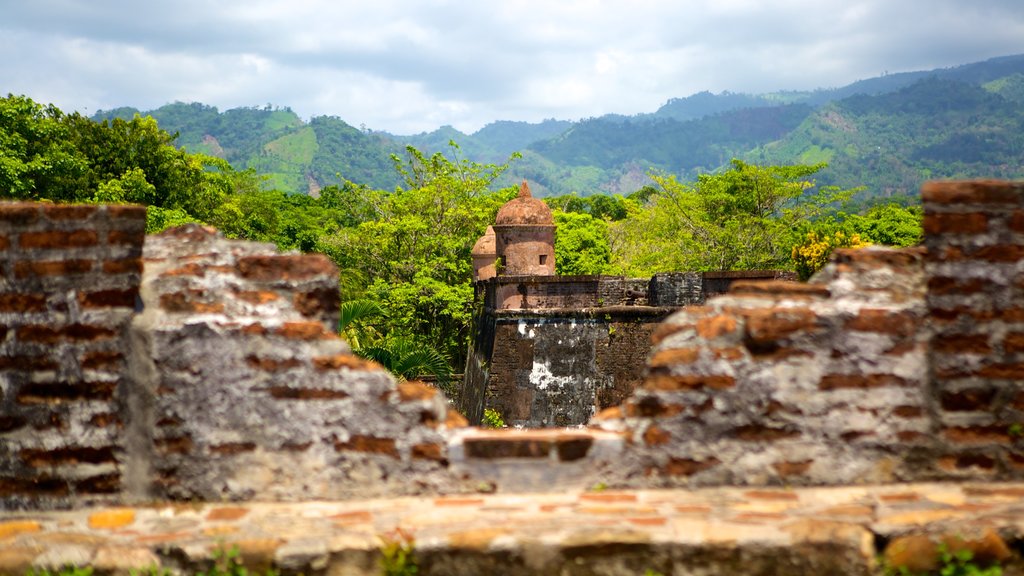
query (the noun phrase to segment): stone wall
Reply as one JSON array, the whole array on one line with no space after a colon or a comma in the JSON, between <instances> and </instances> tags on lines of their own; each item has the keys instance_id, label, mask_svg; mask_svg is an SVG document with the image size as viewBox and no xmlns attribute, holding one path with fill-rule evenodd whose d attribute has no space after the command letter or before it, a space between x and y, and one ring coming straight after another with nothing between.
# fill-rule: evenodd
<instances>
[{"instance_id":1,"label":"stone wall","mask_svg":"<svg viewBox=\"0 0 1024 576\"><path fill-rule=\"evenodd\" d=\"M728 295L676 313L658 328L644 386L620 408L604 413L600 426L625 433L633 443L622 460L607 473L624 485L841 484L967 479L1009 480L1024 477L1024 335L1024 268L1024 185L997 182L929 183L924 189L926 248L842 250L807 285L737 283Z\"/></svg>"},{"instance_id":2,"label":"stone wall","mask_svg":"<svg viewBox=\"0 0 1024 576\"><path fill-rule=\"evenodd\" d=\"M124 412L124 397L133 384L126 374L131 355L127 337L138 299L145 218L145 209L134 207L66 206L34 204L0 204L0 465L0 506L32 506L42 501L63 505L77 500L98 501L114 499L130 481L125 472L132 454L123 430L129 425Z\"/></svg>"},{"instance_id":3,"label":"stone wall","mask_svg":"<svg viewBox=\"0 0 1024 576\"><path fill-rule=\"evenodd\" d=\"M767 280L793 277L778 271L659 274L650 279L636 279L617 276L500 276L477 283L475 338L470 352L459 407L471 422L479 423L486 406L499 411L508 425L535 427L584 425L596 412L623 403L641 383L651 335L658 323L679 307L703 303L708 297L724 293L733 282L744 280Z\"/></svg>"},{"instance_id":4,"label":"stone wall","mask_svg":"<svg viewBox=\"0 0 1024 576\"><path fill-rule=\"evenodd\" d=\"M337 335L337 270L323 255L280 254L270 245L225 240L212 230L191 225L146 240L143 256L145 213L142 207L74 206L0 203L0 414L0 507L54 508L106 501L137 501L157 498L214 500L259 499L292 500L460 490L447 468L446 426L460 421L434 388L412 383L397 384L383 368L353 356Z\"/></svg>"}]
</instances>

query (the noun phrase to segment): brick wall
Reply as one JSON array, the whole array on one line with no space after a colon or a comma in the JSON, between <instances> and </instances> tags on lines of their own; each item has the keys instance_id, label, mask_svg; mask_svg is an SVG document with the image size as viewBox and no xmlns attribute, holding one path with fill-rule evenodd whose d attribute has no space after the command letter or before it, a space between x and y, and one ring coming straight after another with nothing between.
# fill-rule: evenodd
<instances>
[{"instance_id":1,"label":"brick wall","mask_svg":"<svg viewBox=\"0 0 1024 576\"><path fill-rule=\"evenodd\" d=\"M736 283L728 295L676 313L657 329L644 387L619 409L603 416L602 427L623 431L633 442L625 459L610 470L624 484L685 485L730 484L830 484L967 479L1019 480L1024 474L1024 268L1024 185L998 182L932 182L923 188L925 248L839 250L829 265L806 285Z\"/></svg>"},{"instance_id":2,"label":"brick wall","mask_svg":"<svg viewBox=\"0 0 1024 576\"><path fill-rule=\"evenodd\" d=\"M126 373L130 355L126 338L138 297L145 210L134 207L75 206L0 202L0 438L0 507L62 505L79 501L113 500L126 484L125 469L130 456L122 431L126 426L126 397L132 384Z\"/></svg>"},{"instance_id":3,"label":"brick wall","mask_svg":"<svg viewBox=\"0 0 1024 576\"><path fill-rule=\"evenodd\" d=\"M935 432L944 443L945 451L936 463L940 470L954 477L1024 477L1024 267L1024 184L998 182L927 183L922 190L925 211L924 224L928 257L926 268L928 285L927 306L934 334L929 355L932 384L932 400L937 420Z\"/></svg>"}]
</instances>

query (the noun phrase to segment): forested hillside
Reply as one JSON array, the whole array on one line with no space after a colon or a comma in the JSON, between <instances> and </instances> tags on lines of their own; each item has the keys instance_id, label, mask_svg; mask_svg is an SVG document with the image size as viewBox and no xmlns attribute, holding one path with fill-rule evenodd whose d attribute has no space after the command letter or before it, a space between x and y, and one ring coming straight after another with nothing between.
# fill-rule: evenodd
<instances>
[{"instance_id":1,"label":"forested hillside","mask_svg":"<svg viewBox=\"0 0 1024 576\"><path fill-rule=\"evenodd\" d=\"M652 114L610 115L573 122L550 119L539 123L496 121L469 135L447 125L432 132L403 137L352 126L337 117L316 117L305 122L288 108L242 108L223 111L201 104L173 103L148 112L188 150L227 159L236 169L251 168L264 177L262 187L292 193L316 193L320 188L349 181L387 190L400 183L390 168L390 157L410 145L429 153L448 150L449 141L458 143L462 157L479 162L503 162L514 153L523 154L497 182L504 186L528 178L539 195L614 193L628 194L650 184L652 170L688 179L724 168L733 157L753 162L780 164L828 162L818 180L843 187L864 186L857 196L860 202L889 197L912 203L921 182L932 177L1024 177L1021 127L1024 123L1024 56L1012 56L946 69L885 75L834 89L754 95L704 92L671 100ZM114 118L131 119L139 110L123 108L95 114L94 119Z\"/></svg>"}]
</instances>

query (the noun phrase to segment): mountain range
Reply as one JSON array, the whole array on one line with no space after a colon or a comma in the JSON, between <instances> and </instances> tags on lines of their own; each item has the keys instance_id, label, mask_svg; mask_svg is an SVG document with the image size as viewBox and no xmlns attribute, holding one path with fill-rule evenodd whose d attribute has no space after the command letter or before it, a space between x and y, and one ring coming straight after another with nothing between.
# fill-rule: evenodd
<instances>
[{"instance_id":1,"label":"mountain range","mask_svg":"<svg viewBox=\"0 0 1024 576\"><path fill-rule=\"evenodd\" d=\"M317 116L305 122L288 107L238 108L224 111L199 103L173 103L145 112L128 107L95 113L96 120L140 114L154 116L161 128L179 135L177 142L191 152L202 152L225 158L238 169L250 168L266 177L266 186L292 193L317 193L321 187L345 180L390 190L400 182L389 158L411 144L424 151L450 153L449 141L459 144L461 157L480 162L504 162L514 151L523 154L501 178L509 184L526 177L537 195L631 193L648 184L650 170L672 173L686 180L720 168L736 157L750 162L783 164L828 162L817 178L819 184L864 188L857 195L864 202L883 197L912 202L924 179L972 177L1024 178L1024 55L1014 55L950 68L886 75L831 89L754 94L704 92L668 101L656 111L627 116L615 114L575 121L549 119L539 123L496 121L469 135L447 125L429 133L401 136L352 126L336 116Z\"/></svg>"}]
</instances>

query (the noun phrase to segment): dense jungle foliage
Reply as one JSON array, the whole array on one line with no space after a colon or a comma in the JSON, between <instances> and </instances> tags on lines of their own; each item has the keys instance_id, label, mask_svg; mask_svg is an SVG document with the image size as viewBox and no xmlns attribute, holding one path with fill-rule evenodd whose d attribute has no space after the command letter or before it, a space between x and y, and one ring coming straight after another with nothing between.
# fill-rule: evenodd
<instances>
[{"instance_id":1,"label":"dense jungle foliage","mask_svg":"<svg viewBox=\"0 0 1024 576\"><path fill-rule=\"evenodd\" d=\"M471 249L501 205L515 195L515 187L500 185L502 176L520 157L516 153L500 164L466 160L457 144L429 155L411 146L391 156L388 169L398 183L387 190L347 180L321 188L317 197L271 189L253 167L237 171L227 160L200 152L188 152L151 117L139 115L96 121L18 96L0 98L0 198L64 202L124 202L148 205L147 230L153 232L190 221L214 225L230 237L272 242L282 249L327 253L340 268L344 331L355 347L406 377L459 372L465 361L473 299ZM814 178L826 165L761 166L733 158L726 169L702 174L689 183L667 173L651 172L652 184L625 195L568 195L547 198L557 221L556 262L558 273L645 276L661 271L772 268L796 269L808 274L823 263L822 253L856 235L857 243L915 244L920 238L920 211L891 203L850 211L843 204L857 190L815 185Z\"/></svg>"}]
</instances>

